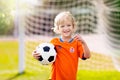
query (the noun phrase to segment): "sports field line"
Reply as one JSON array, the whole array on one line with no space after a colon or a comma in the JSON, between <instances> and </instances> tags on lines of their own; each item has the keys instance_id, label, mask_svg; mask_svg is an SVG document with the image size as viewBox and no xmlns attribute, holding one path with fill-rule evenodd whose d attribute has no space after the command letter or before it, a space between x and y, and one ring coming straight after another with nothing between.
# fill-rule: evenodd
<instances>
[{"instance_id":1,"label":"sports field line","mask_svg":"<svg viewBox=\"0 0 120 80\"><path fill-rule=\"evenodd\" d=\"M18 72L18 70L2 70L4 71L0 71L0 74L9 74Z\"/></svg>"}]
</instances>

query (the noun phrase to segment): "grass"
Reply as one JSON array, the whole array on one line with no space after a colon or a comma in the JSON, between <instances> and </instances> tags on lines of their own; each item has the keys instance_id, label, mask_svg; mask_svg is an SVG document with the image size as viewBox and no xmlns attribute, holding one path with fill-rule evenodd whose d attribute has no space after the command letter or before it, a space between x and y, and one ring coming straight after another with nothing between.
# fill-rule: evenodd
<instances>
[{"instance_id":1,"label":"grass","mask_svg":"<svg viewBox=\"0 0 120 80\"><path fill-rule=\"evenodd\" d=\"M19 65L15 63L18 63L18 42L16 41L12 42L14 41L0 41L0 62L1 66L0 64L0 70L2 70L6 69L4 70L9 69L15 69L15 66ZM13 66L10 65L15 65Z\"/></svg>"},{"instance_id":2,"label":"grass","mask_svg":"<svg viewBox=\"0 0 120 80\"><path fill-rule=\"evenodd\" d=\"M0 80L47 80L50 74L50 66L42 66L42 65L37 62L39 61L37 61L32 58L28 56L27 58L26 56L26 63L29 63L27 64L26 65L25 73L21 74L18 74L18 42L16 41L0 41ZM79 69L77 76L77 80L120 80L120 76L119 78L120 73L120 72L119 72L115 70L93 70L91 66L91 70L83 70ZM102 62L100 65L98 63L97 65L101 66L101 64L105 64L106 64L105 60L104 63ZM86 62L82 62L82 66L83 64L84 63ZM108 63L109 61L106 60ZM81 65L78 66L81 67ZM86 65L89 66L91 65ZM29 60L30 59L32 60ZM92 63L91 64L92 66Z\"/></svg>"}]
</instances>

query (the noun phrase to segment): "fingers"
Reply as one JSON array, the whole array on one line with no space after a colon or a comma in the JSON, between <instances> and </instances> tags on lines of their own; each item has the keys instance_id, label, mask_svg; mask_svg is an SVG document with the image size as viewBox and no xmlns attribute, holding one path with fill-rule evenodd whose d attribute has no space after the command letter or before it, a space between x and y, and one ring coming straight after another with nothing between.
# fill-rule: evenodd
<instances>
[{"instance_id":1,"label":"fingers","mask_svg":"<svg viewBox=\"0 0 120 80\"><path fill-rule=\"evenodd\" d=\"M40 54L35 52L37 51L35 49L32 54L32 55L35 59L39 59L40 58Z\"/></svg>"},{"instance_id":2,"label":"fingers","mask_svg":"<svg viewBox=\"0 0 120 80\"><path fill-rule=\"evenodd\" d=\"M78 40L79 41L84 44L85 42L82 37L78 34L77 33L74 37L74 39Z\"/></svg>"},{"instance_id":3,"label":"fingers","mask_svg":"<svg viewBox=\"0 0 120 80\"><path fill-rule=\"evenodd\" d=\"M78 34L76 34L74 38L75 39L82 41L83 40L81 36Z\"/></svg>"},{"instance_id":4,"label":"fingers","mask_svg":"<svg viewBox=\"0 0 120 80\"><path fill-rule=\"evenodd\" d=\"M33 57L38 60L40 57L41 56L37 53L38 54L34 54Z\"/></svg>"},{"instance_id":5,"label":"fingers","mask_svg":"<svg viewBox=\"0 0 120 80\"><path fill-rule=\"evenodd\" d=\"M32 56L34 56L34 54L37 54L35 49L32 53Z\"/></svg>"},{"instance_id":6,"label":"fingers","mask_svg":"<svg viewBox=\"0 0 120 80\"><path fill-rule=\"evenodd\" d=\"M41 55L37 56L34 56L35 59L39 60L40 56Z\"/></svg>"},{"instance_id":7,"label":"fingers","mask_svg":"<svg viewBox=\"0 0 120 80\"><path fill-rule=\"evenodd\" d=\"M74 39L79 39L79 35L77 33L74 37Z\"/></svg>"}]
</instances>

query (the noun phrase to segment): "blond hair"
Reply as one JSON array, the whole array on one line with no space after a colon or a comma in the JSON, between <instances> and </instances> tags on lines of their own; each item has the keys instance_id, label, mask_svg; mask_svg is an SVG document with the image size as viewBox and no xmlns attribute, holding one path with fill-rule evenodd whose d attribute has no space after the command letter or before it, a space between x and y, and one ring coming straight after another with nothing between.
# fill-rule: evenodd
<instances>
[{"instance_id":1,"label":"blond hair","mask_svg":"<svg viewBox=\"0 0 120 80\"><path fill-rule=\"evenodd\" d=\"M70 12L69 11L65 11L60 13L55 17L54 22L54 26L53 30L55 33L59 33L59 25L64 22L65 18L67 20L72 20L72 25L73 23L74 32L76 29L76 23L74 18Z\"/></svg>"}]
</instances>

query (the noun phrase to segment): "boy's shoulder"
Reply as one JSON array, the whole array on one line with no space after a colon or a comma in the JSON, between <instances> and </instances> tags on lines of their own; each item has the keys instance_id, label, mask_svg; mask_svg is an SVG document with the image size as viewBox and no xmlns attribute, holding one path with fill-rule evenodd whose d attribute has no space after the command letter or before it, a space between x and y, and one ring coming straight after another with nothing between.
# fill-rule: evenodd
<instances>
[{"instance_id":1,"label":"boy's shoulder","mask_svg":"<svg viewBox=\"0 0 120 80\"><path fill-rule=\"evenodd\" d=\"M60 39L56 37L55 37L50 40L52 41L58 41Z\"/></svg>"},{"instance_id":2,"label":"boy's shoulder","mask_svg":"<svg viewBox=\"0 0 120 80\"><path fill-rule=\"evenodd\" d=\"M52 38L50 42L54 44L59 42L59 38L55 37L53 38Z\"/></svg>"}]
</instances>

